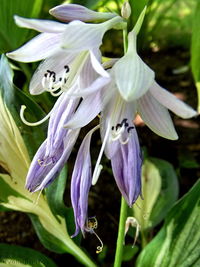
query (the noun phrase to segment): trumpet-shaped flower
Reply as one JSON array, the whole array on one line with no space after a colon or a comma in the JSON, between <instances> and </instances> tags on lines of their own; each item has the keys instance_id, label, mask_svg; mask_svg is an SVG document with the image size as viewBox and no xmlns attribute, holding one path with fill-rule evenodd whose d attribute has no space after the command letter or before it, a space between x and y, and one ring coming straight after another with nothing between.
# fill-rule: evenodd
<instances>
[{"instance_id":1,"label":"trumpet-shaped flower","mask_svg":"<svg viewBox=\"0 0 200 267\"><path fill-rule=\"evenodd\" d=\"M69 119L73 114L78 104L78 99L74 100L68 98L66 94L62 94L56 103L51 113L48 129L48 133L47 138L42 144L35 155L31 163L28 173L26 181L26 187L29 191L34 192L40 190L44 188L54 180L61 170L68 159L75 143L79 133L79 129L73 130L67 129L62 126L69 120Z\"/></svg>"},{"instance_id":2,"label":"trumpet-shaped flower","mask_svg":"<svg viewBox=\"0 0 200 267\"><path fill-rule=\"evenodd\" d=\"M83 140L78 152L72 175L71 184L71 200L74 213L76 228L75 232L73 236L76 236L79 232L80 228L83 234L83 236L85 231L89 231L86 224L87 221L88 199L89 190L92 184L92 170L90 152L90 145L91 139L93 132L99 127L97 126L88 133Z\"/></svg>"},{"instance_id":3,"label":"trumpet-shaped flower","mask_svg":"<svg viewBox=\"0 0 200 267\"><path fill-rule=\"evenodd\" d=\"M46 90L55 95L57 95L63 91L67 91L74 83L77 79L85 63L88 59L91 61L93 69L102 76L107 75L99 66L99 47L101 44L104 33L117 25L121 24L123 20L121 17L117 16L105 22L97 24L89 24L79 21L73 21L68 24L46 20L28 19L15 16L15 20L18 26L37 30L37 31L42 32L20 48L7 54L7 56L15 60L23 62L31 62L40 60L44 60L39 66L32 78L30 84L30 90L31 94L39 94Z\"/></svg>"}]
</instances>

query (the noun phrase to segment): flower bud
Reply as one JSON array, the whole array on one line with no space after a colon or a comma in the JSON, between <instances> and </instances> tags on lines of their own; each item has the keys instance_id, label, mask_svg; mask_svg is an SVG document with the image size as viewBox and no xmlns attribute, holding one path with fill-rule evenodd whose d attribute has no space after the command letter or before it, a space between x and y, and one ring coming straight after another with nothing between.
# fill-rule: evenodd
<instances>
[{"instance_id":1,"label":"flower bud","mask_svg":"<svg viewBox=\"0 0 200 267\"><path fill-rule=\"evenodd\" d=\"M126 19L128 19L130 17L131 13L131 7L128 1L125 1L123 4L121 11L121 16Z\"/></svg>"}]
</instances>

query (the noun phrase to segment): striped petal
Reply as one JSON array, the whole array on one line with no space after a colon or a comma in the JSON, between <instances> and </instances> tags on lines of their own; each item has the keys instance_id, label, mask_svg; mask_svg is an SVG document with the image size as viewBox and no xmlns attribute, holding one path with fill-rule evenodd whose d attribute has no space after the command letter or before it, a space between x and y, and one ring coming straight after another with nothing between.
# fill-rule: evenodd
<instances>
[{"instance_id":1,"label":"striped petal","mask_svg":"<svg viewBox=\"0 0 200 267\"><path fill-rule=\"evenodd\" d=\"M65 4L54 7L48 12L53 16L62 21L68 22L69 21L78 20L87 22L90 21L102 21L107 20L112 18L117 15L116 14L107 12L106 13L100 12L96 12L85 7L80 5L74 4Z\"/></svg>"},{"instance_id":2,"label":"striped petal","mask_svg":"<svg viewBox=\"0 0 200 267\"><path fill-rule=\"evenodd\" d=\"M110 99L111 95L105 86L110 82L110 79L103 77L98 77L93 83L90 87L83 90L83 95L85 90L86 91L88 95L84 98L77 110L72 118L65 126L65 127L75 129L73 128L77 128L82 127L86 125L91 121L102 111L103 107L108 101Z\"/></svg>"},{"instance_id":3,"label":"striped petal","mask_svg":"<svg viewBox=\"0 0 200 267\"><path fill-rule=\"evenodd\" d=\"M27 43L18 49L12 52L6 54L8 57L14 60L22 62L33 62L41 60L46 58L50 56L55 53L59 49L60 45L60 40L61 36L60 34L52 33L41 33L35 37Z\"/></svg>"},{"instance_id":4,"label":"striped petal","mask_svg":"<svg viewBox=\"0 0 200 267\"><path fill-rule=\"evenodd\" d=\"M126 54L114 65L113 69L114 71L114 75L118 89L121 95L125 100L129 102L139 98L146 93L149 88L153 83L155 74L142 60L138 55L136 49L136 36L134 32L130 32L128 36L128 50Z\"/></svg>"},{"instance_id":5,"label":"striped petal","mask_svg":"<svg viewBox=\"0 0 200 267\"><path fill-rule=\"evenodd\" d=\"M74 216L75 220L76 228L74 235L72 237L76 236L79 232L81 230L83 234L83 236L86 229L86 223L88 214L88 198L89 190L91 186L92 178L91 166L90 147L91 138L93 133L97 128L98 127L95 127L86 135L79 149L76 160L74 168L72 175L71 184L71 199L72 205L74 212Z\"/></svg>"},{"instance_id":6,"label":"striped petal","mask_svg":"<svg viewBox=\"0 0 200 267\"><path fill-rule=\"evenodd\" d=\"M171 140L175 140L178 139L177 133L176 132L171 118L169 113L167 109L163 106L152 96L150 92L147 92L145 95L138 100L138 112L145 123L149 128L157 134L163 137Z\"/></svg>"},{"instance_id":7,"label":"striped petal","mask_svg":"<svg viewBox=\"0 0 200 267\"><path fill-rule=\"evenodd\" d=\"M31 94L36 95L41 93L44 92L44 89L42 85L42 80L44 76L44 75L47 71L48 70L54 71L56 73L57 77L62 77L63 72L64 70L64 66L67 65L71 68L71 64L74 59L76 55L77 54L71 54L67 53L64 51L60 50L52 56L46 59L41 63L39 65L31 79L30 83L29 88Z\"/></svg>"},{"instance_id":8,"label":"striped petal","mask_svg":"<svg viewBox=\"0 0 200 267\"><path fill-rule=\"evenodd\" d=\"M24 18L16 15L14 16L15 22L19 27L21 27L31 29L41 32L54 33L60 33L64 31L66 27L66 24L61 23L53 21L47 20L34 19L30 19Z\"/></svg>"},{"instance_id":9,"label":"striped petal","mask_svg":"<svg viewBox=\"0 0 200 267\"><path fill-rule=\"evenodd\" d=\"M164 106L182 118L186 119L189 118L196 116L198 114L196 111L172 94L165 89L160 86L155 82L154 82L153 86L150 87L150 92L157 101L158 101Z\"/></svg>"},{"instance_id":10,"label":"striped petal","mask_svg":"<svg viewBox=\"0 0 200 267\"><path fill-rule=\"evenodd\" d=\"M111 159L111 163L114 177L121 193L124 197L130 207L131 207L141 193L141 171L142 161L140 147L138 137L135 129L133 129L130 135L129 140L127 144L122 144L118 141L119 143L118 150Z\"/></svg>"},{"instance_id":11,"label":"striped petal","mask_svg":"<svg viewBox=\"0 0 200 267\"><path fill-rule=\"evenodd\" d=\"M67 50L70 51L77 51L92 50L93 48L97 48L101 45L103 36L106 31L112 28L116 25L122 22L122 18L118 16L110 20L103 23L97 24L87 24L83 22L79 21L73 21L69 23L66 27L66 29L63 34L62 43L62 47Z\"/></svg>"}]
</instances>

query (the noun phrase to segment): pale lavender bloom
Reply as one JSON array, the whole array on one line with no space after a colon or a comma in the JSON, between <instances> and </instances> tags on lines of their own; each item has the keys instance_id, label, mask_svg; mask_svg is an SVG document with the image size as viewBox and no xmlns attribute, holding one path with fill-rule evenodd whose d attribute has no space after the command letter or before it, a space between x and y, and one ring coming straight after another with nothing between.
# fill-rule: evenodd
<instances>
[{"instance_id":1,"label":"pale lavender bloom","mask_svg":"<svg viewBox=\"0 0 200 267\"><path fill-rule=\"evenodd\" d=\"M32 78L30 84L30 90L31 94L39 94L45 91L47 91L56 96L63 92L69 90L77 79L86 61L90 60L93 68L97 73L103 76L107 75L107 73L103 71L99 64L100 58L99 48L102 42L103 35L110 29L119 24L124 20L121 17L117 16L105 22L97 24L89 24L79 21L73 21L68 24L48 20L30 19L15 16L15 20L18 26L36 30L42 33L35 37L20 48L7 54L7 56L15 60L23 62L30 62L44 60L39 66Z\"/></svg>"},{"instance_id":2,"label":"pale lavender bloom","mask_svg":"<svg viewBox=\"0 0 200 267\"><path fill-rule=\"evenodd\" d=\"M96 21L102 21L107 20L112 18L117 15L116 14L108 12L102 13L104 12L96 12L85 7L80 5L74 4L63 4L52 8L49 12L49 13L58 19L65 22L76 20L85 21L83 22Z\"/></svg>"},{"instance_id":3,"label":"pale lavender bloom","mask_svg":"<svg viewBox=\"0 0 200 267\"><path fill-rule=\"evenodd\" d=\"M70 100L65 94L62 94L56 103L51 113L50 121L49 122L47 138L42 144L35 155L32 161L27 175L26 184L26 188L31 192L33 192L44 189L47 186L55 179L61 170L68 159L75 143L79 133L79 129L72 130L64 128L63 125L70 119L74 112L78 104L78 99L74 100Z\"/></svg>"}]
</instances>

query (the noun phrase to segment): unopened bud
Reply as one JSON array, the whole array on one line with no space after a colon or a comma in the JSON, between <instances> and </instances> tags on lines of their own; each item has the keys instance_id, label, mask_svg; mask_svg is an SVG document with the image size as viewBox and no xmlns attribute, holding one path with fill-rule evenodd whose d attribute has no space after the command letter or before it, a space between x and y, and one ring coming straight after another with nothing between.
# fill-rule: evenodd
<instances>
[{"instance_id":1,"label":"unopened bud","mask_svg":"<svg viewBox=\"0 0 200 267\"><path fill-rule=\"evenodd\" d=\"M128 19L130 17L131 13L131 7L128 1L125 1L123 4L121 11L121 16L126 19Z\"/></svg>"}]
</instances>

